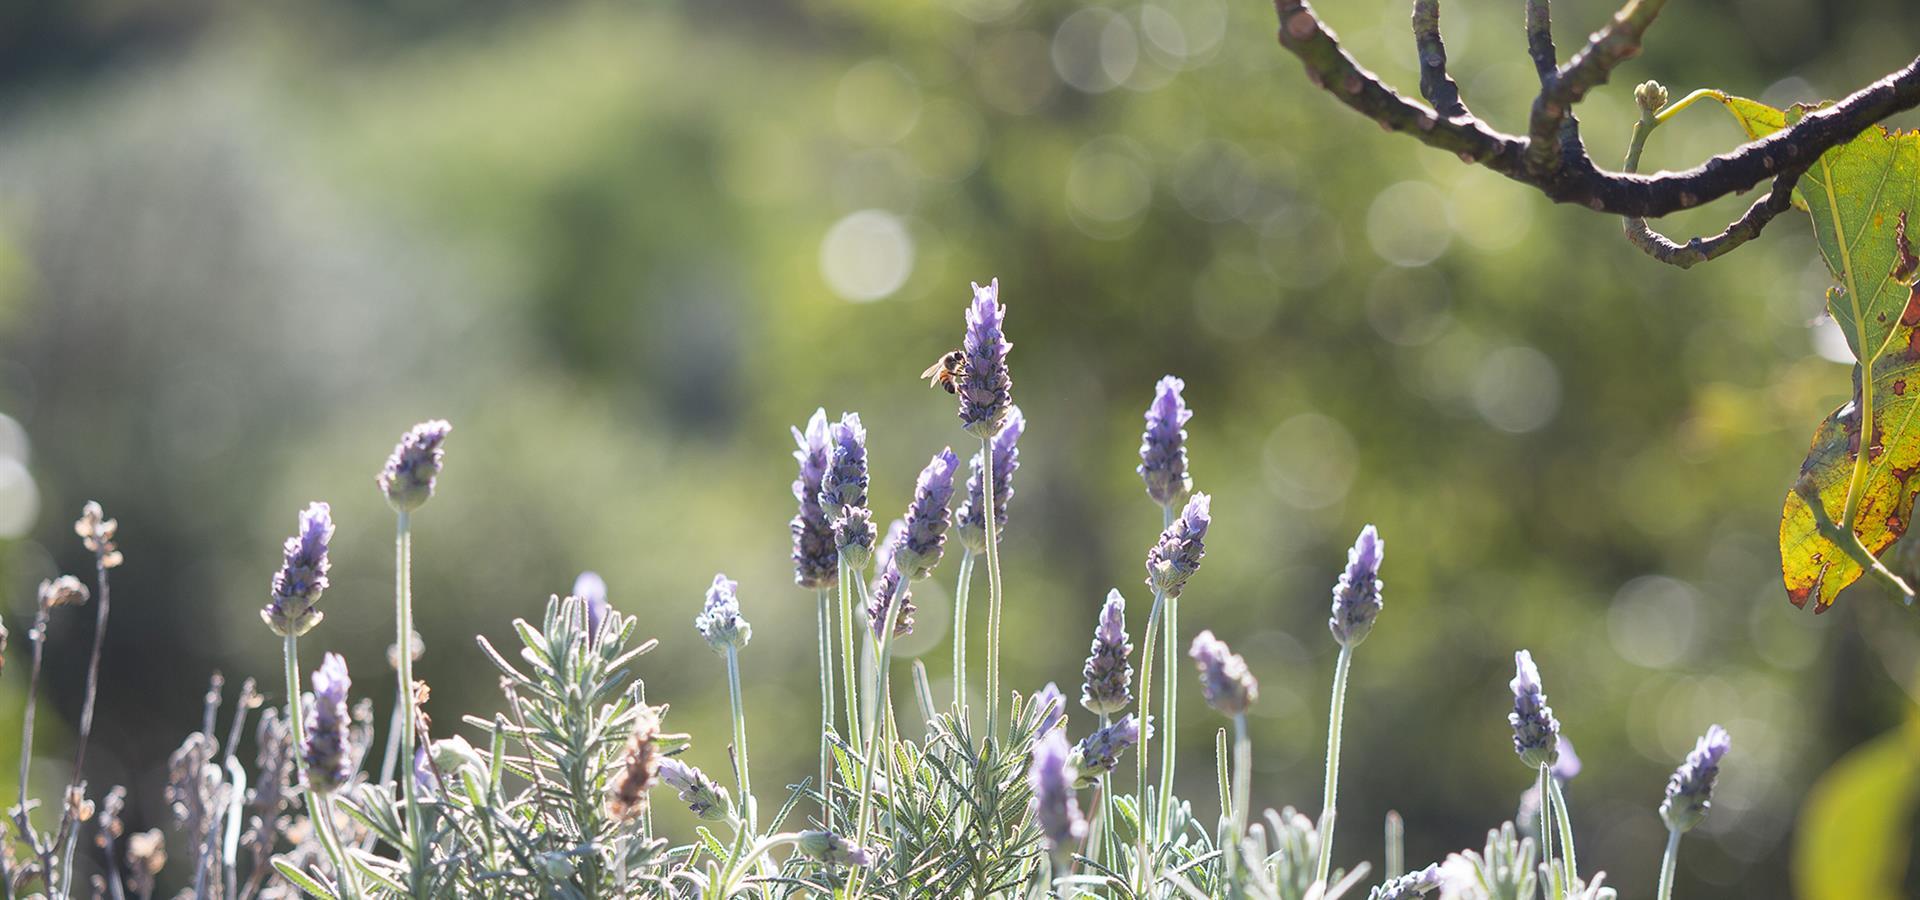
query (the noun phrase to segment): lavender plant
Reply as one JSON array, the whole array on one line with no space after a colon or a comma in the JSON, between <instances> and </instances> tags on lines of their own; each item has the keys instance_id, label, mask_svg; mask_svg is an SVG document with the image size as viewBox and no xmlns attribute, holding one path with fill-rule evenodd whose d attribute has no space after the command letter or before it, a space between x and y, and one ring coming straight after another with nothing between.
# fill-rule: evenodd
<instances>
[{"instance_id":1,"label":"lavender plant","mask_svg":"<svg viewBox=\"0 0 1920 900\"><path fill-rule=\"evenodd\" d=\"M1329 629L1336 643L1322 812L1317 821L1291 807L1254 814L1251 712L1259 697L1255 666L1206 629L1184 646L1195 668L1176 667L1177 605L1205 560L1213 503L1189 474L1183 381L1161 378L1146 416L1138 470L1164 525L1143 559L1154 602L1145 615L1137 674L1125 598L1115 589L1100 606L1081 673L1080 704L1098 721L1076 722L1055 682L1028 696L1001 688L999 660L1003 594L998 554L1026 420L1011 400L1004 312L996 280L972 293L957 384L963 428L982 442L955 511L959 455L943 447L918 474L906 512L880 540L872 524L867 433L857 413L830 422L821 408L796 430L792 563L797 587L816 594L821 692L821 771L761 800L753 785L741 671L753 637L735 580L716 574L693 614L693 631L724 659L732 731L713 750L667 728L668 705L649 699L639 669L655 643L610 603L605 580L583 572L568 596L552 595L537 622L515 618L511 654L478 637L478 650L500 674L503 707L438 734L424 708L429 688L412 677L411 517L434 493L450 425L428 421L405 434L376 480L396 515L394 667L398 676L387 763L372 777L363 763L376 735L369 701L354 703L345 659L329 652L301 694L298 640L318 638L335 526L324 502L302 510L260 615L283 642L287 696L281 708L244 683L221 732L225 680L215 676L200 725L173 756L168 787L184 874L196 897L789 898L1211 897L1268 900L1402 900L1434 894L1466 900L1600 900L1614 896L1601 873L1582 878L1562 784L1578 768L1529 651L1517 652L1508 719L1517 756L1535 775L1536 837L1520 838L1510 821L1490 831L1485 845L1425 866L1405 867L1401 820L1389 816L1386 865L1336 866L1334 836L1342 726L1352 655L1380 622L1384 541L1371 524L1361 530L1333 587ZM52 833L34 827L35 804L23 793L8 817L27 860L0 853L5 896L71 896L78 831L93 824L108 897L151 896L168 851L158 834L125 834L120 788L90 801L78 766ZM898 672L892 644L914 628L913 584L936 574L950 529L960 541L951 702L936 702L922 662ZM1214 744L1218 816L1208 823L1175 790L1178 673L1192 672L1209 706L1229 720ZM1659 811L1670 832L1658 896L1669 900L1679 837L1705 817L1729 740L1715 725L1673 777ZM989 568L985 721L968 714L966 595L976 555ZM32 629L30 684L37 686L48 618L97 594L65 576L43 584ZM114 523L89 504L78 530L96 561L100 629L105 627L106 570L121 563ZM691 835L657 831L652 803L680 802L698 821ZM910 674L910 698L925 729L904 733L893 688ZM1131 794L1117 791L1112 774L1134 752L1137 778ZM257 750L250 770L236 752L251 723ZM1161 738L1159 778L1149 779L1149 748ZM726 787L708 773L728 763L734 778ZM32 742L30 695L21 783ZM871 659L872 678L859 679L861 654Z\"/></svg>"}]
</instances>

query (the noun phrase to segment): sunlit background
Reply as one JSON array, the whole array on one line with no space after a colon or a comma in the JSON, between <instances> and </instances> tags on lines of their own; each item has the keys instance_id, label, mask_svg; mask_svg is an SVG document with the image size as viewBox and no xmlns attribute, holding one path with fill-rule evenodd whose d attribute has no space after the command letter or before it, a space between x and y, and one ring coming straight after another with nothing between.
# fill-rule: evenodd
<instances>
[{"instance_id":1,"label":"sunlit background","mask_svg":"<svg viewBox=\"0 0 1920 900\"><path fill-rule=\"evenodd\" d=\"M969 280L1002 279L1017 399L1029 417L1006 542L1009 684L1076 683L1098 602L1113 585L1130 595L1137 639L1148 600L1141 560L1161 521L1133 472L1143 409L1162 373L1187 379L1193 474L1215 500L1207 560L1182 602L1182 626L1228 634L1258 677L1255 801L1317 811L1333 644L1324 627L1329 590L1355 531L1372 521L1386 538L1386 615L1358 655L1348 709L1340 863L1380 859L1385 812L1407 817L1410 862L1480 844L1530 782L1505 724L1512 650L1531 647L1586 769L1569 788L1583 862L1632 897L1651 896L1665 832L1655 811L1666 776L1711 722L1735 736L1712 817L1685 844L1678 897L1789 897L1802 807L1821 772L1907 716L1920 623L1863 586L1819 619L1789 607L1777 580L1777 513L1815 425L1847 392L1844 344L1819 312L1827 275L1797 213L1730 258L1683 273L1639 256L1612 219L1565 207L1365 122L1310 86L1255 0L710 0L686 3L88 2L0 5L0 609L14 637L0 688L0 736L18 734L34 584L89 567L70 524L88 498L122 522L90 783L130 785L129 828L166 824L165 757L197 724L207 675L256 676L277 702L280 645L256 615L300 507L329 500L339 523L325 623L304 645L343 651L383 722L390 703L392 521L371 479L400 432L423 417L454 422L438 496L416 516L416 603L438 730L500 704L473 632L499 640L590 567L661 645L639 670L708 770L725 767L724 670L690 625L715 570L737 577L756 636L743 661L762 794L811 773L818 730L811 594L795 589L787 559L792 426L816 409L861 411L871 431L876 514L904 509L914 475L944 444L970 452L949 400L912 377L958 340ZM1778 103L1840 95L1910 60L1920 25L1901 1L1718 0L1673 4L1637 59L1579 109L1589 147L1609 165L1625 150L1635 80L1718 87ZM1481 115L1520 131L1535 87L1515 2L1458 0L1442 20L1463 94ZM36 795L57 797L78 715L91 613L54 620L37 738ZM1321 12L1361 61L1410 92L1417 79L1405 0L1340 0ZM917 590L920 630L901 646L947 691L953 561ZM1682 167L1738 142L1734 123L1702 104L1658 132L1647 162ZM1211 817L1213 715L1189 678L1180 721L1181 790ZM1557 6L1563 55L1612 11L1596 0ZM1746 201L1732 199L1663 223L1674 233L1718 230ZM17 741L0 739L0 796L13 797Z\"/></svg>"}]
</instances>

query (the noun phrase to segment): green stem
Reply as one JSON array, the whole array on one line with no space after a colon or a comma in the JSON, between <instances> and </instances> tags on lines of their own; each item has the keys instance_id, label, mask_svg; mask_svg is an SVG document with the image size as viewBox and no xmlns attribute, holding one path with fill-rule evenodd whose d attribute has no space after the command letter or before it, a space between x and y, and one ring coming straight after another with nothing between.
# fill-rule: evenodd
<instances>
[{"instance_id":1,"label":"green stem","mask_svg":"<svg viewBox=\"0 0 1920 900\"><path fill-rule=\"evenodd\" d=\"M1143 640L1139 689L1137 693L1142 732L1142 739L1137 750L1136 813L1137 829L1138 874L1142 877L1136 893L1146 893L1158 880L1151 871L1152 854L1148 834L1149 827L1147 800L1149 753L1152 742L1146 732L1151 702L1152 673L1157 635L1166 600L1164 591L1156 589ZM1163 750L1166 741L1165 728L1157 729L1162 738Z\"/></svg>"},{"instance_id":2,"label":"green stem","mask_svg":"<svg viewBox=\"0 0 1920 900\"><path fill-rule=\"evenodd\" d=\"M1548 875L1549 884L1543 893L1549 898L1558 896L1564 899L1566 895L1562 869L1554 864L1555 858L1551 815L1552 805L1549 799L1546 786L1551 779L1548 765L1543 763L1539 766L1537 790L1540 799L1539 828L1541 852L1541 863Z\"/></svg>"},{"instance_id":3,"label":"green stem","mask_svg":"<svg viewBox=\"0 0 1920 900\"><path fill-rule=\"evenodd\" d=\"M738 648L733 643L726 646L726 663L731 703L734 739L738 768L738 785L749 831L757 832L757 806L751 788L749 756L746 735L746 724L739 673Z\"/></svg>"},{"instance_id":4,"label":"green stem","mask_svg":"<svg viewBox=\"0 0 1920 900\"><path fill-rule=\"evenodd\" d=\"M1000 644L1001 612L1003 599L998 553L998 534L992 437L982 437L983 468L982 473L983 510L989 594L988 633L987 734L990 738L996 733L1000 698Z\"/></svg>"},{"instance_id":5,"label":"green stem","mask_svg":"<svg viewBox=\"0 0 1920 900\"><path fill-rule=\"evenodd\" d=\"M1551 801L1554 805L1559 837L1563 855L1566 881L1570 891L1578 880L1577 856L1569 810L1560 780L1550 776L1548 780Z\"/></svg>"},{"instance_id":6,"label":"green stem","mask_svg":"<svg viewBox=\"0 0 1920 900\"><path fill-rule=\"evenodd\" d=\"M1174 778L1176 761L1175 740L1177 732L1178 612L1178 595L1166 597L1163 621L1164 631L1163 641L1164 665L1163 679L1164 705L1162 729L1165 737L1162 746L1159 792L1160 802L1156 834L1163 844L1171 838Z\"/></svg>"},{"instance_id":7,"label":"green stem","mask_svg":"<svg viewBox=\"0 0 1920 900\"><path fill-rule=\"evenodd\" d=\"M1344 714L1344 700L1351 666L1352 646L1343 644L1337 660L1331 696L1327 750L1323 791L1323 810L1321 818L1320 850L1315 880L1324 883L1330 875L1334 833L1336 822L1340 748Z\"/></svg>"},{"instance_id":8,"label":"green stem","mask_svg":"<svg viewBox=\"0 0 1920 900\"><path fill-rule=\"evenodd\" d=\"M1241 713L1234 717L1235 732L1234 791L1230 844L1226 849L1226 869L1228 876L1225 886L1229 891L1233 891L1237 872L1239 852L1245 837L1246 823L1249 812L1252 762L1252 745L1245 714Z\"/></svg>"},{"instance_id":9,"label":"green stem","mask_svg":"<svg viewBox=\"0 0 1920 900\"><path fill-rule=\"evenodd\" d=\"M833 817L830 771L831 753L827 734L832 730L835 718L833 680L833 655L831 602L826 589L817 589L817 620L821 689L821 709L822 733L819 745L819 789L822 801L822 815L825 828L831 832Z\"/></svg>"},{"instance_id":10,"label":"green stem","mask_svg":"<svg viewBox=\"0 0 1920 900\"><path fill-rule=\"evenodd\" d=\"M314 824L324 851L335 868L336 878L344 900L350 900L359 894L357 878L348 862L333 825L331 799L317 792L308 777L304 753L297 750L293 753L310 821ZM297 657L297 636L287 635L283 645L284 669L288 692L288 715L295 735L303 735L305 730Z\"/></svg>"},{"instance_id":11,"label":"green stem","mask_svg":"<svg viewBox=\"0 0 1920 900\"><path fill-rule=\"evenodd\" d=\"M971 548L966 548L961 558L955 596L953 646L954 709L962 725L966 725L967 717L965 712L966 694L968 604L974 564L974 555Z\"/></svg>"},{"instance_id":12,"label":"green stem","mask_svg":"<svg viewBox=\"0 0 1920 900\"><path fill-rule=\"evenodd\" d=\"M1111 829L1111 771L1102 771L1097 780L1098 802L1096 808L1094 820L1089 828L1088 855L1094 863L1101 863L1106 857L1105 848ZM1099 716L1099 729L1104 730L1110 726L1110 714L1103 712Z\"/></svg>"},{"instance_id":13,"label":"green stem","mask_svg":"<svg viewBox=\"0 0 1920 900\"><path fill-rule=\"evenodd\" d=\"M1678 829L1669 829L1669 835L1662 861L1658 885L1657 900L1671 900L1678 850L1681 834Z\"/></svg>"},{"instance_id":14,"label":"green stem","mask_svg":"<svg viewBox=\"0 0 1920 900\"><path fill-rule=\"evenodd\" d=\"M869 815L874 792L873 784L876 761L875 753L881 730L877 725L881 718L889 714L891 709L876 709L875 717L876 726L868 736L864 756L863 790L858 810L856 846L867 847ZM883 624L883 631L874 639L877 643L875 681L875 697L881 705L890 706L887 685L894 633L900 604L896 596L895 602L889 604ZM859 889L860 873L856 872L850 879L850 895L856 900L860 896ZM888 787L890 802L896 786L890 783Z\"/></svg>"},{"instance_id":15,"label":"green stem","mask_svg":"<svg viewBox=\"0 0 1920 900\"><path fill-rule=\"evenodd\" d=\"M854 614L852 596L852 580L858 576L842 557L838 564L838 586L840 598L840 608L839 612L841 636L843 689L848 729L846 733L849 743L857 742L860 737L858 695L858 681L854 632Z\"/></svg>"},{"instance_id":16,"label":"green stem","mask_svg":"<svg viewBox=\"0 0 1920 900\"><path fill-rule=\"evenodd\" d=\"M398 657L397 667L403 722L400 759L405 773L398 778L403 792L408 841L409 886L417 896L424 892L426 842L417 787L412 772L418 728L417 713L414 702L411 644L413 625L411 594L411 533L409 512L398 511L396 521L396 618Z\"/></svg>"}]
</instances>

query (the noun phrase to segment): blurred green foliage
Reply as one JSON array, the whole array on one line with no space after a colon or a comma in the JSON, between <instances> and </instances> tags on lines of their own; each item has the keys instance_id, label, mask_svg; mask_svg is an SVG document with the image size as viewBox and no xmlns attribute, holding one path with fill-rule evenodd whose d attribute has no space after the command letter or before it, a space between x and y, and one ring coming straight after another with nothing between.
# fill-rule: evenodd
<instances>
[{"instance_id":1,"label":"blurred green foliage","mask_svg":"<svg viewBox=\"0 0 1920 900\"><path fill-rule=\"evenodd\" d=\"M1827 278L1803 218L1783 219L1733 261L1674 271L1637 255L1612 223L1380 132L1310 86L1273 40L1269 8L1224 0L985 0L519 4L380 3L251 5L9 4L10 58L0 128L0 411L25 428L0 493L29 513L5 552L5 618L19 636L38 578L81 566L69 519L91 497L123 523L94 782L131 785L130 828L164 821L163 758L194 723L209 670L274 679L277 645L255 615L301 504L329 500L339 523L325 625L309 639L376 673L390 634L391 523L371 477L403 428L431 415L456 423L439 495L416 519L416 606L440 728L498 702L470 634L500 636L589 567L662 644L641 673L710 770L725 761L722 666L690 629L703 587L717 569L737 578L758 638L743 661L764 782L796 781L811 769L815 728L811 599L789 585L788 429L817 407L860 410L872 431L875 511L896 515L929 454L964 442L947 399L912 376L958 340L966 282L999 275L1009 307L1016 397L1029 417L1007 555L1009 683L1073 682L1105 589L1118 585L1144 611L1141 558L1160 525L1133 472L1141 414L1161 373L1187 379L1196 484L1216 497L1207 564L1188 590L1182 625L1231 634L1260 679L1256 803L1315 805L1333 645L1323 621L1344 545L1370 520L1388 540L1385 619L1357 657L1346 728L1348 853L1379 859L1376 820L1392 807L1408 819L1410 862L1477 845L1529 784L1504 727L1511 651L1529 646L1587 769L1568 789L1586 862L1632 896L1651 892L1664 832L1654 811L1665 775L1711 721L1737 738L1712 818L1687 841L1678 896L1782 896L1799 805L1828 764L1900 721L1920 650L1913 621L1863 586L1818 620L1786 605L1774 541L1780 503L1816 423L1848 389L1830 322L1816 323ZM1908 60L1920 31L1902 3L1721 0L1671 8L1636 61L1580 108L1589 147L1604 161L1624 151L1637 79L1722 88L1776 104L1844 93ZM1481 114L1516 130L1533 92L1516 8L1463 0L1443 20L1462 91ZM1411 92L1416 77L1405 0L1353 0L1322 11L1362 62ZM42 748L54 748L78 713L85 624L67 616L55 623ZM1732 122L1701 113L1664 126L1646 164L1684 167L1741 139ZM943 677L951 563L920 592L922 631L900 648ZM1184 716L1182 794L1207 798L1213 720ZM1563 49L1611 12L1596 0L1556 7ZM1665 221L1672 233L1717 230L1742 200ZM0 717L16 715L24 667L7 666Z\"/></svg>"}]
</instances>

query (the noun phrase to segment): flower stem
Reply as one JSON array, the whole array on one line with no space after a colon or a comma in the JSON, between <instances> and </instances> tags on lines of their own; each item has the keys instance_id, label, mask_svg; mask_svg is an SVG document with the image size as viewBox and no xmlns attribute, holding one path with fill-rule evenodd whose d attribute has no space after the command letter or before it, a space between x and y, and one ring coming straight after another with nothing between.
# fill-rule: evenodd
<instances>
[{"instance_id":1,"label":"flower stem","mask_svg":"<svg viewBox=\"0 0 1920 900\"><path fill-rule=\"evenodd\" d=\"M1329 725L1319 853L1315 881L1324 882L1330 875L1334 833L1336 823L1340 749L1344 714L1344 700L1351 666L1352 646L1343 644L1337 660L1330 702Z\"/></svg>"},{"instance_id":2,"label":"flower stem","mask_svg":"<svg viewBox=\"0 0 1920 900\"><path fill-rule=\"evenodd\" d=\"M842 557L838 564L838 586L840 598L839 614L841 638L843 687L848 729L846 733L849 744L857 742L860 736L858 682L853 602L852 597L852 581L857 575Z\"/></svg>"},{"instance_id":3,"label":"flower stem","mask_svg":"<svg viewBox=\"0 0 1920 900\"><path fill-rule=\"evenodd\" d=\"M1548 782L1550 793L1550 799L1554 806L1566 874L1566 882L1570 891L1578 878L1577 856L1569 810L1560 780L1550 775Z\"/></svg>"},{"instance_id":4,"label":"flower stem","mask_svg":"<svg viewBox=\"0 0 1920 900\"><path fill-rule=\"evenodd\" d=\"M1252 742L1247 726L1245 713L1234 716L1235 738L1232 819L1229 845L1226 849L1226 864L1227 878L1225 886L1230 892L1234 889L1239 854L1245 835L1247 818L1249 814L1252 760Z\"/></svg>"},{"instance_id":5,"label":"flower stem","mask_svg":"<svg viewBox=\"0 0 1920 900\"><path fill-rule=\"evenodd\" d=\"M875 726L868 735L864 755L864 783L856 820L856 846L867 847L869 816L874 793L875 755L882 729L877 724L890 714L890 703L887 686L894 632L900 605L897 598L889 606L883 623L884 629L874 638L877 643L874 693L878 704L874 714ZM862 873L856 872L850 879L850 897L859 898L859 881ZM896 786L890 783L888 787L890 803Z\"/></svg>"},{"instance_id":6,"label":"flower stem","mask_svg":"<svg viewBox=\"0 0 1920 900\"><path fill-rule=\"evenodd\" d=\"M1548 883L1543 892L1548 898L1566 896L1562 869L1554 864L1555 856L1551 819L1552 805L1549 799L1546 786L1551 779L1548 765L1543 763L1539 766L1537 791L1540 798L1539 829L1541 852L1541 863L1548 875Z\"/></svg>"},{"instance_id":7,"label":"flower stem","mask_svg":"<svg viewBox=\"0 0 1920 900\"><path fill-rule=\"evenodd\" d=\"M826 829L831 831L833 816L831 796L830 761L830 744L827 735L832 729L835 716L833 682L833 655L831 603L826 589L817 589L817 622L821 687L821 709L822 733L819 748L820 781L818 787L822 800L822 815Z\"/></svg>"},{"instance_id":8,"label":"flower stem","mask_svg":"<svg viewBox=\"0 0 1920 900\"><path fill-rule=\"evenodd\" d=\"M757 806L751 788L749 757L746 735L746 723L739 675L738 650L736 645L729 643L726 648L726 662L730 695L735 748L738 759L738 785L746 815L748 830L757 832Z\"/></svg>"},{"instance_id":9,"label":"flower stem","mask_svg":"<svg viewBox=\"0 0 1920 900\"><path fill-rule=\"evenodd\" d=\"M315 789L307 776L305 756L298 746L299 740L296 736L296 747L293 753L310 821L314 824L324 851L333 865L343 898L353 898L359 894L357 879L350 867L333 825L331 802ZM289 635L284 638L283 653L288 695L288 713L294 736L303 735L305 730L297 657L297 637Z\"/></svg>"},{"instance_id":10,"label":"flower stem","mask_svg":"<svg viewBox=\"0 0 1920 900\"><path fill-rule=\"evenodd\" d=\"M96 552L97 615L77 740L75 761L68 792L84 791L84 764L91 733L105 636L109 613L109 585L105 554ZM71 820L71 805L65 805L69 812L63 813L62 828L67 837L63 858L60 896L63 900L70 895L74 870L73 863L80 823Z\"/></svg>"},{"instance_id":11,"label":"flower stem","mask_svg":"<svg viewBox=\"0 0 1920 900\"><path fill-rule=\"evenodd\" d=\"M1151 849L1148 835L1147 798L1149 750L1152 742L1147 732L1151 697L1152 675L1155 645L1166 600L1164 591L1157 589L1144 633L1138 699L1142 731L1142 739L1137 751L1137 765L1136 800L1138 872L1142 879L1137 892L1145 892L1158 880L1151 872ZM1166 738L1162 727L1163 754Z\"/></svg>"},{"instance_id":12,"label":"flower stem","mask_svg":"<svg viewBox=\"0 0 1920 900\"><path fill-rule=\"evenodd\" d=\"M967 721L965 710L966 693L968 604L974 565L974 557L971 548L966 548L961 558L955 596L954 610L953 649L954 709L963 726Z\"/></svg>"},{"instance_id":13,"label":"flower stem","mask_svg":"<svg viewBox=\"0 0 1920 900\"><path fill-rule=\"evenodd\" d=\"M28 636L33 648L28 689L24 701L20 762L19 802L14 811L14 822L18 829L21 842L27 844L32 852L42 857L42 881L47 893L52 893L53 885L50 853L40 846L35 832L30 826L28 796L28 790L37 697L37 686L42 666L49 621L49 607L41 602ZM14 890L10 881L7 887L10 893Z\"/></svg>"},{"instance_id":14,"label":"flower stem","mask_svg":"<svg viewBox=\"0 0 1920 900\"><path fill-rule=\"evenodd\" d=\"M1658 885L1657 900L1671 900L1674 877L1681 834L1679 830L1669 828L1669 835L1662 861Z\"/></svg>"},{"instance_id":15,"label":"flower stem","mask_svg":"<svg viewBox=\"0 0 1920 900\"><path fill-rule=\"evenodd\" d=\"M1111 830L1111 771L1102 771L1097 780L1098 801L1095 811L1094 819L1089 828L1088 855L1094 863L1101 863L1106 857L1106 846ZM1104 731L1110 726L1110 714L1103 712L1099 714L1099 728Z\"/></svg>"},{"instance_id":16,"label":"flower stem","mask_svg":"<svg viewBox=\"0 0 1920 900\"><path fill-rule=\"evenodd\" d=\"M1162 624L1164 628L1163 647L1165 669L1163 673L1164 709L1162 726L1164 737L1162 745L1159 790L1160 801L1156 835L1163 844L1171 838L1174 777L1177 754L1175 750L1177 731L1178 595L1166 597Z\"/></svg>"},{"instance_id":17,"label":"flower stem","mask_svg":"<svg viewBox=\"0 0 1920 900\"><path fill-rule=\"evenodd\" d=\"M1000 645L1001 611L1003 601L998 549L998 513L995 501L995 479L992 436L982 437L983 470L982 475L983 509L989 594L988 632L987 734L990 738L995 734L998 722L997 716L1000 698Z\"/></svg>"},{"instance_id":18,"label":"flower stem","mask_svg":"<svg viewBox=\"0 0 1920 900\"><path fill-rule=\"evenodd\" d=\"M413 629L411 594L411 533L409 512L396 512L396 620L398 656L397 676L402 710L401 759L406 771L399 779L404 799L409 861L409 885L416 895L424 891L426 841L417 788L412 773L418 724L413 691L411 636Z\"/></svg>"}]
</instances>

